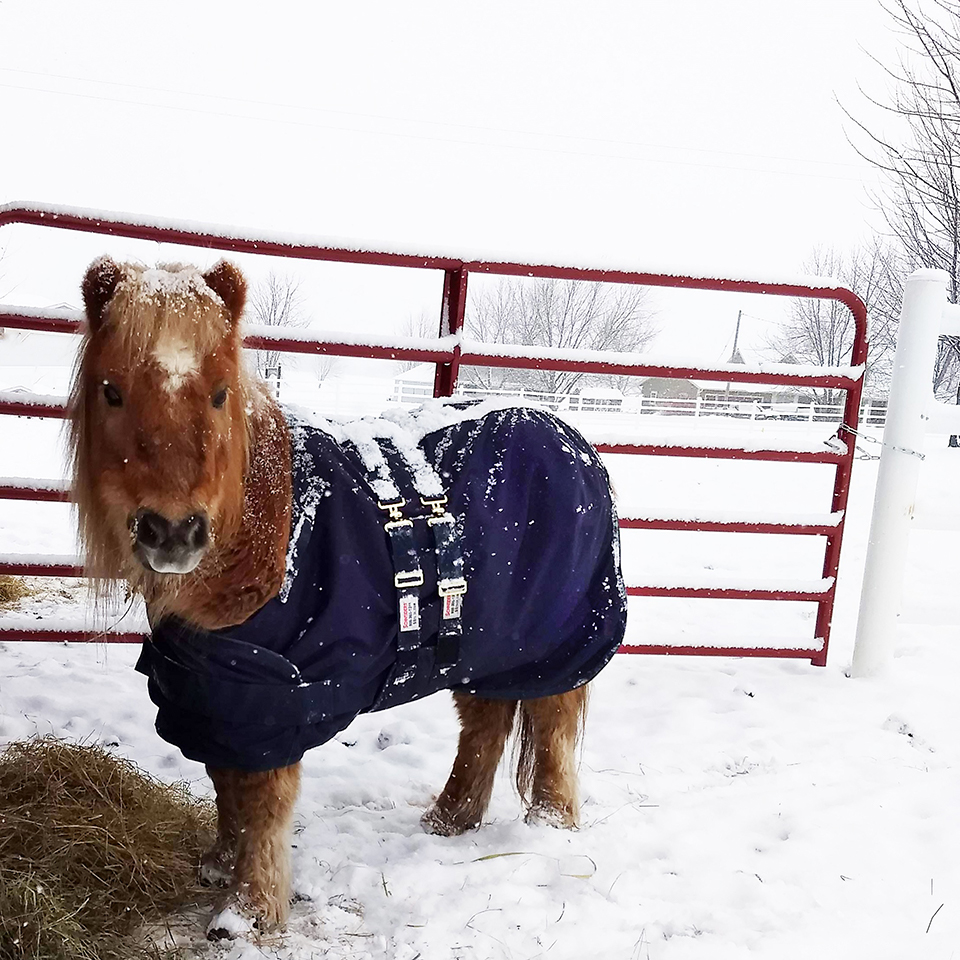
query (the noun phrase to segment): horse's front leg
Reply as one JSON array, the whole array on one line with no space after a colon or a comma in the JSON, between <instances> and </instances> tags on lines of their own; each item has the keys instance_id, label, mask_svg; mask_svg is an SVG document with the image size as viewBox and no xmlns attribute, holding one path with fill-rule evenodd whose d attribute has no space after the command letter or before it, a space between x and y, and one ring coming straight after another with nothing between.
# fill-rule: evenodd
<instances>
[{"instance_id":1,"label":"horse's front leg","mask_svg":"<svg viewBox=\"0 0 960 960\"><path fill-rule=\"evenodd\" d=\"M232 937L256 927L261 930L282 925L287 918L291 893L290 840L293 811L300 784L300 764L257 773L234 770L210 770L218 793L218 811L222 817L226 812L228 820L221 828L215 853L223 840L235 839L234 881L231 893L208 927L208 936L213 938ZM227 793L221 800L221 788Z\"/></svg>"},{"instance_id":2,"label":"horse's front leg","mask_svg":"<svg viewBox=\"0 0 960 960\"><path fill-rule=\"evenodd\" d=\"M218 819L217 828L217 838L213 847L202 856L200 867L200 877L203 882L216 886L229 886L233 879L236 860L238 835L235 778L240 772L235 770L217 769L207 766L207 773L215 787Z\"/></svg>"}]
</instances>

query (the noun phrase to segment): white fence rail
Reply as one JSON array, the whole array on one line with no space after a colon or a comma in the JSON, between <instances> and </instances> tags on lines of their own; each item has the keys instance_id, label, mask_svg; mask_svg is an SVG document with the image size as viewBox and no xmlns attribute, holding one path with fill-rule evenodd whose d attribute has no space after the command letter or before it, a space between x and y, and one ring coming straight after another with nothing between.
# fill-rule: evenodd
<instances>
[{"instance_id":1,"label":"white fence rail","mask_svg":"<svg viewBox=\"0 0 960 960\"><path fill-rule=\"evenodd\" d=\"M808 402L775 402L771 404L735 398L723 399L698 397L689 399L654 397L551 393L529 390L492 390L460 382L455 392L466 399L473 398L512 396L538 403L558 412L654 415L684 417L700 417L721 416L752 420L778 420L800 422L842 422L843 403L827 404ZM397 379L394 384L392 401L404 404L420 404L432 396L432 385ZM861 405L860 422L865 425L882 426L886 418L887 400L864 399Z\"/></svg>"}]
</instances>

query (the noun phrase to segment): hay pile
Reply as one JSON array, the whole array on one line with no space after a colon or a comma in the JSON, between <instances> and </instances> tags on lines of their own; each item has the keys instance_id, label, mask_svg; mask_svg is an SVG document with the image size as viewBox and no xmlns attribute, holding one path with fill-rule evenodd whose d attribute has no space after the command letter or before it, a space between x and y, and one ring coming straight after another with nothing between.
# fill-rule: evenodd
<instances>
[{"instance_id":1,"label":"hay pile","mask_svg":"<svg viewBox=\"0 0 960 960\"><path fill-rule=\"evenodd\" d=\"M21 599L30 595L32 591L25 581L19 577L7 575L0 575L0 606L9 605L14 605Z\"/></svg>"},{"instance_id":2,"label":"hay pile","mask_svg":"<svg viewBox=\"0 0 960 960\"><path fill-rule=\"evenodd\" d=\"M182 784L169 785L150 778L130 762L113 756L96 745L78 745L48 737L13 743L0 756L0 960L119 960L156 953L137 934L143 924L207 896L195 883L199 855L212 839L215 817L212 804L198 802Z\"/></svg>"}]
</instances>

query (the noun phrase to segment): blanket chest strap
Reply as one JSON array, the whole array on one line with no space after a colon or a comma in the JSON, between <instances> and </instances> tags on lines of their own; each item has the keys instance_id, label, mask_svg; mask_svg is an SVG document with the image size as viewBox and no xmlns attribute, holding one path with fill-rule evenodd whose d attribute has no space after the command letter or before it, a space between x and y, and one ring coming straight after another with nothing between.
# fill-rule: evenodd
<instances>
[{"instance_id":1,"label":"blanket chest strap","mask_svg":"<svg viewBox=\"0 0 960 960\"><path fill-rule=\"evenodd\" d=\"M397 668L393 678L394 684L404 684L415 676L421 642L421 626L419 588L425 580L414 535L413 521L403 516L402 509L407 504L403 498L391 501L377 503L380 508L388 513L389 519L383 526L388 535L395 573L394 584L398 593L398 623L399 627Z\"/></svg>"},{"instance_id":2,"label":"blanket chest strap","mask_svg":"<svg viewBox=\"0 0 960 960\"><path fill-rule=\"evenodd\" d=\"M366 464L370 486L382 485L386 479L396 492L390 499L378 500L378 507L388 514L382 528L387 532L395 574L394 583L398 596L398 646L395 666L378 702L390 699L389 690L409 683L418 687L432 677L448 675L458 661L462 638L462 604L467 588L459 525L447 508L448 500L446 494L423 495L417 488L417 473L402 452L384 437L375 440L382 456ZM424 641L421 620L421 594L425 578L414 524L424 521L431 532L432 550L436 565L437 598L440 608L435 645Z\"/></svg>"}]
</instances>

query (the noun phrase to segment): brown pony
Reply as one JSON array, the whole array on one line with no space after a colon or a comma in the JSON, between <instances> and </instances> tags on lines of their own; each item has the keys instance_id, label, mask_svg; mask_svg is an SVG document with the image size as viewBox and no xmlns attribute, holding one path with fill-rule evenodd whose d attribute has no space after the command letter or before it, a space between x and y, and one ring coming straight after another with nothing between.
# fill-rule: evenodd
<instances>
[{"instance_id":1,"label":"brown pony","mask_svg":"<svg viewBox=\"0 0 960 960\"><path fill-rule=\"evenodd\" d=\"M241 624L281 590L291 521L291 443L284 417L263 385L248 375L242 358L240 327L247 287L239 269L222 260L206 273L179 264L152 269L102 258L91 265L82 284L87 323L71 396L73 487L88 572L102 599L120 579L144 597L151 625L170 613L208 630ZM451 836L479 826L485 812L504 745L519 714L518 786L531 819L573 829L579 819L575 751L585 713L586 686L564 694L519 702L453 694L461 725L457 757L445 788L421 820L426 831ZM256 925L265 929L285 922L290 898L289 832L300 776L299 763L263 772L207 768L216 790L219 823L216 843L203 859L200 872L207 881L230 886L224 908L211 923L210 935L233 935Z\"/></svg>"}]
</instances>

